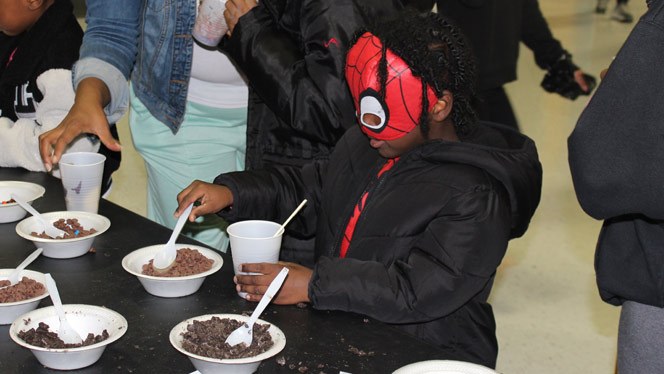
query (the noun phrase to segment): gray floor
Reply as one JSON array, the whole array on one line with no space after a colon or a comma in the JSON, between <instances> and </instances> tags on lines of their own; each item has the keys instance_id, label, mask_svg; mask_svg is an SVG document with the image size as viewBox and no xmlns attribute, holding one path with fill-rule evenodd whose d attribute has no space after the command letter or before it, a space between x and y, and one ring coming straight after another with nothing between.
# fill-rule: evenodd
<instances>
[{"instance_id":1,"label":"gray floor","mask_svg":"<svg viewBox=\"0 0 664 374\"><path fill-rule=\"evenodd\" d=\"M524 133L536 140L544 170L544 181L542 201L526 235L511 242L508 253L499 270L491 300L496 314L500 349L497 369L503 373L586 373L614 373L616 336L619 309L601 302L596 291L593 266L593 252L600 223L586 216L578 206L572 186L567 161L566 141L587 101L587 96L573 102L545 92L538 86L544 74L535 64L532 54L525 46L521 51L518 81L507 86ZM554 34L573 55L576 63L588 72L597 76L602 69L607 67L634 25L622 24L609 20L610 11L603 15L593 14L595 0L539 0ZM124 150L122 166L114 177L115 185L109 199L145 216L145 171L142 160L132 149L126 118L118 124ZM645 11L645 0L631 1L630 8L636 17Z\"/></svg>"}]
</instances>

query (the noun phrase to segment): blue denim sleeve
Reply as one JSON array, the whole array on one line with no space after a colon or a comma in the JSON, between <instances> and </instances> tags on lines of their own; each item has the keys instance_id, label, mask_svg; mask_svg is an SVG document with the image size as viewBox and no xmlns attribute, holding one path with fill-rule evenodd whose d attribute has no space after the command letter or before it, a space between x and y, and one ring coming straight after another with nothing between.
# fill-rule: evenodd
<instances>
[{"instance_id":1,"label":"blue denim sleeve","mask_svg":"<svg viewBox=\"0 0 664 374\"><path fill-rule=\"evenodd\" d=\"M83 78L94 77L103 80L111 92L111 103L104 109L109 123L116 123L124 114L128 106L129 94L127 82L137 57L141 9L147 1L129 0L115 0L111 2L103 0L88 0L86 18L87 24L82 45L80 51L80 59L73 68L73 81L75 88Z\"/></svg>"}]
</instances>

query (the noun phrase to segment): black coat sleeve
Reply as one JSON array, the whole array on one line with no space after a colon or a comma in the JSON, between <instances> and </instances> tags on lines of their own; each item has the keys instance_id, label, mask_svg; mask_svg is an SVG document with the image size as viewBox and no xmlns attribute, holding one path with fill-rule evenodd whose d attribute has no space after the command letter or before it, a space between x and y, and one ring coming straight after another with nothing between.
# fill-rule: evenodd
<instances>
[{"instance_id":1,"label":"black coat sleeve","mask_svg":"<svg viewBox=\"0 0 664 374\"><path fill-rule=\"evenodd\" d=\"M262 219L277 222L284 222L294 210L304 199L309 200L302 210L295 216L286 229L289 234L301 238L309 238L315 235L317 220L317 213L320 202L322 179L327 166L327 162L322 161L309 164L301 168L293 167L285 167L228 173L219 175L213 183L228 186L233 193L234 201L232 208L222 210L218 215L230 222L234 222L251 219Z\"/></svg>"},{"instance_id":2,"label":"black coat sleeve","mask_svg":"<svg viewBox=\"0 0 664 374\"><path fill-rule=\"evenodd\" d=\"M242 17L230 37L222 45L247 77L250 85L272 111L301 137L332 145L343 133L348 125L355 123L353 106L344 76L345 56L349 41L358 24L358 13L348 9L348 15L338 14L343 5L323 6L314 1L299 14L299 30L289 30L279 24L265 4L260 4Z\"/></svg>"},{"instance_id":3,"label":"black coat sleeve","mask_svg":"<svg viewBox=\"0 0 664 374\"><path fill-rule=\"evenodd\" d=\"M526 46L533 51L537 65L541 68L545 69L553 64L565 52L558 40L554 38L542 13L539 6L538 0L523 0L522 24L521 39Z\"/></svg>"}]
</instances>

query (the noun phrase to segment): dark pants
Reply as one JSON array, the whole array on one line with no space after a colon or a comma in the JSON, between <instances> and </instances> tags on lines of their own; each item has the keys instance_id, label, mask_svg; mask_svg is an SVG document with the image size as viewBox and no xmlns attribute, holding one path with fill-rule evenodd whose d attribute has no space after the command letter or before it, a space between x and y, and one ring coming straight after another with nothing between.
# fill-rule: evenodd
<instances>
[{"instance_id":1,"label":"dark pants","mask_svg":"<svg viewBox=\"0 0 664 374\"><path fill-rule=\"evenodd\" d=\"M102 181L101 196L108 190L111 185L111 175L119 168L121 160L121 152L116 152L109 149L102 143L100 146L99 153L103 154L106 158L103 172ZM112 136L117 140L120 139L115 125L110 127Z\"/></svg>"},{"instance_id":2,"label":"dark pants","mask_svg":"<svg viewBox=\"0 0 664 374\"><path fill-rule=\"evenodd\" d=\"M519 130L518 124L509 99L503 87L500 87L478 92L481 101L478 107L478 116L480 120L494 122L500 124L509 126Z\"/></svg>"}]
</instances>

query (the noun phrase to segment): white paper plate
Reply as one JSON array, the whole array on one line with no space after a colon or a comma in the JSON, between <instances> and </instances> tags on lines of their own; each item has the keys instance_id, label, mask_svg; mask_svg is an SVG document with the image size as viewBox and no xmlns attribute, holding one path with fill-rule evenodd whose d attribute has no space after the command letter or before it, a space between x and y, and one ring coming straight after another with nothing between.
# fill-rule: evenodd
<instances>
[{"instance_id":1,"label":"white paper plate","mask_svg":"<svg viewBox=\"0 0 664 374\"><path fill-rule=\"evenodd\" d=\"M498 372L481 365L466 362L449 360L429 360L410 364L394 371L393 374L497 374Z\"/></svg>"}]
</instances>

